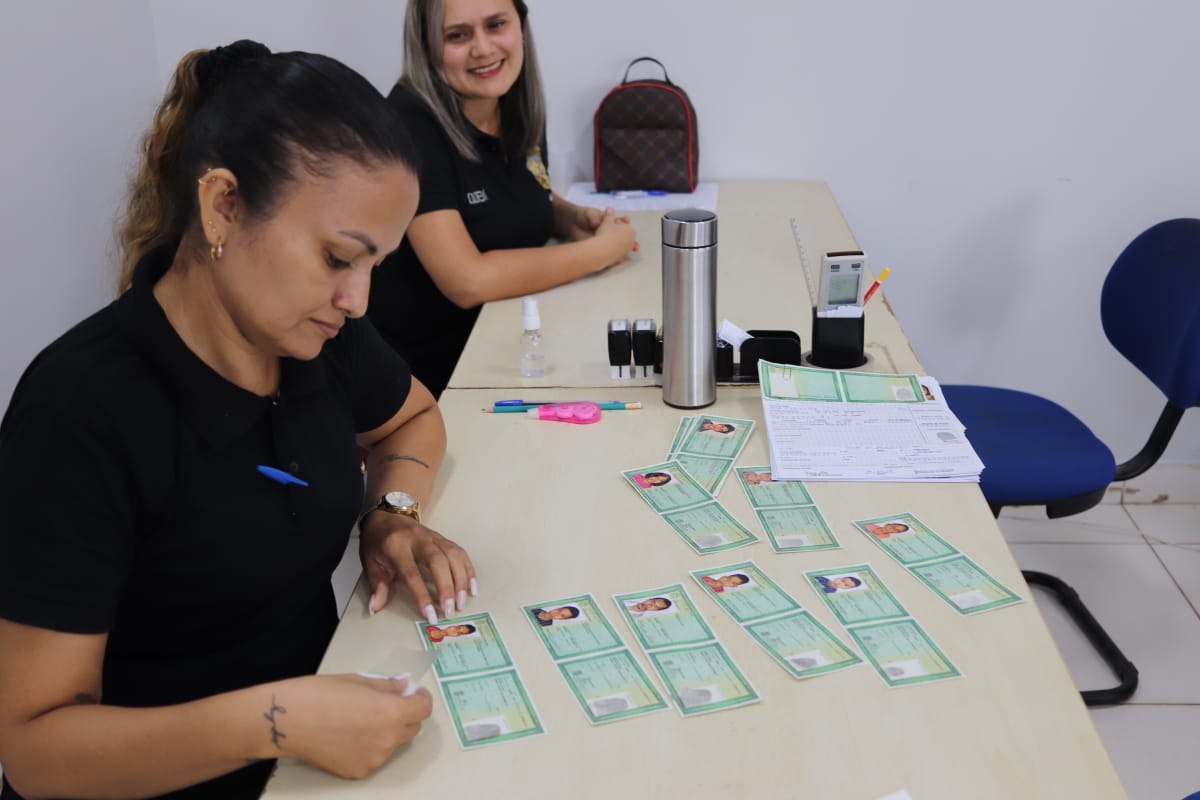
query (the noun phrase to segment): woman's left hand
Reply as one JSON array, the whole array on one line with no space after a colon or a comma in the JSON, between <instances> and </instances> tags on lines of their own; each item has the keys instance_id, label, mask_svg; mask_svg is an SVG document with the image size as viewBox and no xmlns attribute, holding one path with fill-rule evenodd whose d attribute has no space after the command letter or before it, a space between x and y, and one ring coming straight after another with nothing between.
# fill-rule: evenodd
<instances>
[{"instance_id":1,"label":"woman's left hand","mask_svg":"<svg viewBox=\"0 0 1200 800\"><path fill-rule=\"evenodd\" d=\"M577 206L571 231L571 240L580 240L593 235L603 220L604 214L603 210L591 207Z\"/></svg>"},{"instance_id":2,"label":"woman's left hand","mask_svg":"<svg viewBox=\"0 0 1200 800\"><path fill-rule=\"evenodd\" d=\"M467 596L477 594L475 569L466 551L454 542L412 518L380 510L368 515L360 523L360 556L371 593L368 603L369 613L376 613L389 602L392 585L398 580L406 587L420 613L433 625L441 614L448 617L464 609ZM431 595L429 587L431 581L436 597Z\"/></svg>"}]
</instances>

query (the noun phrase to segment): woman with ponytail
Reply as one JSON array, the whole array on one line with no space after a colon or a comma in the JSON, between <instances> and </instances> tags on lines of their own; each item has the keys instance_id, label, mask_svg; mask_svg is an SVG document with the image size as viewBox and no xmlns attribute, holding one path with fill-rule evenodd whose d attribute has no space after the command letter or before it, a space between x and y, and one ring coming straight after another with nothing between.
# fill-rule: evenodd
<instances>
[{"instance_id":1,"label":"woman with ponytail","mask_svg":"<svg viewBox=\"0 0 1200 800\"><path fill-rule=\"evenodd\" d=\"M462 608L477 585L466 551L419 522L445 449L444 426L433 397L364 317L372 269L399 244L419 198L412 148L396 113L366 80L335 60L307 53L274 53L247 41L185 56L147 134L120 233L123 259L119 298L49 345L25 371L0 426L0 799L105 797L258 798L276 758L295 757L347 778L368 775L415 735L431 710L429 693L405 680L314 674L338 619L330 579L357 519L372 613L383 607L400 584L429 624ZM360 447L368 451L365 494Z\"/></svg>"}]
</instances>

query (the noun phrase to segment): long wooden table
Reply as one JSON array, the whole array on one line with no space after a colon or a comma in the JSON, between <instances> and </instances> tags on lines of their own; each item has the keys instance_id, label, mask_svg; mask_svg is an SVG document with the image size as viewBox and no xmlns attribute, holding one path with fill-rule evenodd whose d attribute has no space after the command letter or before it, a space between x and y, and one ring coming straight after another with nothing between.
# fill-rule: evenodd
<instances>
[{"instance_id":1,"label":"long wooden table","mask_svg":"<svg viewBox=\"0 0 1200 800\"><path fill-rule=\"evenodd\" d=\"M837 550L776 555L763 543L699 557L624 483L619 472L662 460L682 411L662 405L660 389L609 384L600 322L616 314L626 286L657 266L645 263L545 294L544 328L567 330L559 357L565 359L569 341L582 342L575 387L538 390L509 371L490 371L488 355L515 355L518 344L497 344L499 329L510 327L495 304L486 308L450 389L440 398L450 435L449 451L429 512L428 523L467 546L480 571L481 593L469 610L491 612L548 732L543 736L462 751L440 698L418 739L371 778L351 783L296 762L282 762L265 797L364 800L402 796L691 798L716 793L752 797L839 796L871 800L905 788L915 800L934 798L1119 798L1127 796L995 522L975 484L809 483L810 492L843 545ZM649 666L610 595L657 587L681 580L722 642L764 699L758 704L688 719L671 710L599 726L590 725L520 609L523 605L591 592L647 670ZM867 664L799 682L789 675L692 583L687 570L751 559L845 642L850 639L803 579L803 571L869 561L961 671L961 679L890 690ZM760 309L763 328L801 325L780 298L795 289L802 318L808 315L802 277L790 274L797 258L786 219L797 215L792 202L773 203L802 194L823 195L823 230L842 229L829 247L853 242L827 189L819 184L756 185L754 191L721 185L722 248L750 253L738 231L757 231L774 243L760 247L765 259L742 268L770 290L760 303L721 282L731 313ZM850 520L911 511L1028 602L964 619L853 528ZM398 649L420 649L415 610L397 600L373 618L365 614L366 590L358 586L320 670L329 673L370 670ZM516 394L532 399L617 399L642 401L643 410L607 412L598 425L576 426L480 412L497 398ZM880 371L921 372L920 365L885 303L868 315L868 347ZM721 387L711 413L763 421L758 388ZM732 475L718 497L749 528L760 531L748 504ZM753 435L739 464L768 462L765 431ZM628 307L629 316L657 316L657 292ZM551 316L565 297L592 299L575 315ZM582 332L594 327L597 356L592 359ZM501 390L460 387L490 381ZM722 253L723 276L733 259ZM438 692L431 674L424 685Z\"/></svg>"}]
</instances>

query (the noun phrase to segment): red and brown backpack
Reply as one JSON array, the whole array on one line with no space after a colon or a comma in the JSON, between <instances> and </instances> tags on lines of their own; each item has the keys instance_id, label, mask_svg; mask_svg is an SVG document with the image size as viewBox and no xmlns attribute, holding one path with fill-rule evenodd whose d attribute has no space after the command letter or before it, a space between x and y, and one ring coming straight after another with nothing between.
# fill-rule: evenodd
<instances>
[{"instance_id":1,"label":"red and brown backpack","mask_svg":"<svg viewBox=\"0 0 1200 800\"><path fill-rule=\"evenodd\" d=\"M699 149L695 111L685 91L670 81L665 66L654 58L640 57L629 64L621 84L609 91L599 105L594 117L594 136L595 182L597 191L630 190L663 190L671 192L693 192L697 185ZM641 79L629 80L629 70L640 61L651 61L663 69L663 80Z\"/></svg>"}]
</instances>

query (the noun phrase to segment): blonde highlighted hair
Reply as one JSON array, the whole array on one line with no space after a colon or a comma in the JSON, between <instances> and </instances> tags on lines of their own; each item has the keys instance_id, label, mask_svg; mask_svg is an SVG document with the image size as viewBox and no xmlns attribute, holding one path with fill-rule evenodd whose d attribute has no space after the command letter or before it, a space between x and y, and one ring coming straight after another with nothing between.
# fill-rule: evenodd
<instances>
[{"instance_id":1,"label":"blonde highlighted hair","mask_svg":"<svg viewBox=\"0 0 1200 800\"><path fill-rule=\"evenodd\" d=\"M446 81L442 61L444 32L445 0L409 0L404 25L404 66L397 84L408 88L421 98L461 156L472 161L478 161L480 156L475 143L475 129L462 112L461 100ZM522 28L523 40L523 67L511 89L500 99L502 138L506 143L513 143L517 152L526 157L542 144L545 133L546 117L543 87L525 0L512 0Z\"/></svg>"},{"instance_id":2,"label":"blonde highlighted hair","mask_svg":"<svg viewBox=\"0 0 1200 800\"><path fill-rule=\"evenodd\" d=\"M117 237L120 255L120 267L117 289L119 294L130 286L135 265L147 253L156 247L168 244L174 232L170 223L179 213L174 189L174 175L178 172L183 142L183 130L199 103L199 84L196 73L197 62L209 51L196 49L185 55L176 68L165 96L155 114L151 128L143 135L139 150L141 158L140 166L130 181L127 192L127 209L119 225Z\"/></svg>"}]
</instances>

